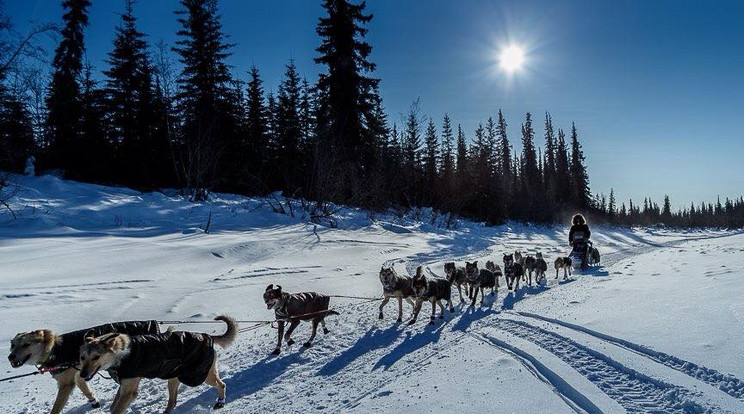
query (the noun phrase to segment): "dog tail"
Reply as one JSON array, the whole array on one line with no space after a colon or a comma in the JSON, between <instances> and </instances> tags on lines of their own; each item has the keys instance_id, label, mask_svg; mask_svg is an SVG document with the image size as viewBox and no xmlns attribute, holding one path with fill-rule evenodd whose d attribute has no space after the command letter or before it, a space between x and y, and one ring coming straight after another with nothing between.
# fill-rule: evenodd
<instances>
[{"instance_id":1,"label":"dog tail","mask_svg":"<svg viewBox=\"0 0 744 414\"><path fill-rule=\"evenodd\" d=\"M227 348L233 343L236 338L238 331L238 324L235 319L229 316L225 315L221 315L217 317L216 316L215 320L225 322L227 326L226 332L222 335L217 336L213 336L214 342L223 348Z\"/></svg>"},{"instance_id":2,"label":"dog tail","mask_svg":"<svg viewBox=\"0 0 744 414\"><path fill-rule=\"evenodd\" d=\"M336 311L332 309L331 309L329 310L328 310L326 314L327 316L334 315L340 315L339 312Z\"/></svg>"}]
</instances>

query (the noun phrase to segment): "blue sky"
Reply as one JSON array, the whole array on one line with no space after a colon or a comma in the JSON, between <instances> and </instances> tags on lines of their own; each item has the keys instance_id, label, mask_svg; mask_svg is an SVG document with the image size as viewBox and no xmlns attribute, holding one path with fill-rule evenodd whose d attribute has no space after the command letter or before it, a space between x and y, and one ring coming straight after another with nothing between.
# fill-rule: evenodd
<instances>
[{"instance_id":1,"label":"blue sky","mask_svg":"<svg viewBox=\"0 0 744 414\"><path fill-rule=\"evenodd\" d=\"M744 3L720 1L527 1L371 0L367 9L376 16L369 26L368 40L373 46L372 60L377 63L384 103L395 122L414 99L421 98L421 110L440 123L445 112L472 137L476 125L502 109L507 118L511 140L518 150L519 126L529 110L536 121L538 142L542 144L544 111L550 111L556 124L567 130L575 120L586 153L593 192L608 193L612 186L620 200L640 200L647 195L661 201L663 194L669 194L675 206L744 193L744 24ZM222 0L220 6L225 31L235 45L230 61L237 76L243 78L251 64L258 65L270 90L275 88L289 59L294 59L300 71L312 81L322 68L311 63L319 42L314 29L321 12L320 1L300 0L244 1ZM88 57L98 70L104 70L122 0L94 0L87 33ZM151 42L174 42L178 26L173 11L179 8L177 0L141 0L136 6L141 30L149 34ZM6 9L19 31L25 30L30 20L59 22L61 11L58 0L6 0ZM518 43L527 49L527 68L511 77L499 70L496 59L500 45Z\"/></svg>"}]
</instances>

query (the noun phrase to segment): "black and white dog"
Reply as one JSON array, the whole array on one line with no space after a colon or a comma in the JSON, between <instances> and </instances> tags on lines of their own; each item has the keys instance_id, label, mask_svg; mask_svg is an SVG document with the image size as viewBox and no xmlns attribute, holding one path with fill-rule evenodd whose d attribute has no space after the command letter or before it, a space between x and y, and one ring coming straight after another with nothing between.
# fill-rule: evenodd
<instances>
[{"instance_id":1,"label":"black and white dog","mask_svg":"<svg viewBox=\"0 0 744 414\"><path fill-rule=\"evenodd\" d=\"M524 276L524 269L521 263L515 262L513 254L503 255L503 260L505 268L505 276L507 283L508 289L516 292L519 288L519 283L520 279Z\"/></svg>"},{"instance_id":2,"label":"black and white dog","mask_svg":"<svg viewBox=\"0 0 744 414\"><path fill-rule=\"evenodd\" d=\"M423 268L419 266L413 279L412 285L416 301L413 318L409 321L409 325L415 323L424 301L429 301L432 305L432 311L430 324L434 324L437 303L441 310L440 319L444 319L444 307L441 301L443 300L447 301L450 312L454 312L454 308L451 299L451 284L445 279L433 278L427 279L423 272Z\"/></svg>"},{"instance_id":3,"label":"black and white dog","mask_svg":"<svg viewBox=\"0 0 744 414\"><path fill-rule=\"evenodd\" d=\"M414 303L411 298L414 296L412 285L412 278L407 276L399 276L392 267L385 267L383 266L380 271L379 276L383 289L383 294L384 298L379 308L379 319L383 319L383 307L389 302L391 298L397 298L399 311L397 322L402 322L402 303L404 299L414 308Z\"/></svg>"},{"instance_id":4,"label":"black and white dog","mask_svg":"<svg viewBox=\"0 0 744 414\"><path fill-rule=\"evenodd\" d=\"M312 333L307 342L302 345L309 348L316 335L318 323L322 325L324 334L330 333L325 324L325 318L330 315L340 315L335 310L329 310L330 297L314 292L306 292L291 294L282 291L282 286L272 284L267 287L263 296L267 309L273 309L278 323L278 336L277 345L272 354L277 355L281 352L281 343L284 330L285 322L289 322L289 327L284 337L288 346L294 345L294 341L290 338L292 333L301 321L310 321L312 325Z\"/></svg>"},{"instance_id":5,"label":"black and white dog","mask_svg":"<svg viewBox=\"0 0 744 414\"><path fill-rule=\"evenodd\" d=\"M494 295L497 290L496 283L496 275L491 271L487 269L478 269L477 261L471 262L466 262L466 273L469 285L470 285L470 292L471 306L474 306L477 298L479 290L481 294L481 305L484 301L484 291L487 287L491 289L491 295Z\"/></svg>"}]
</instances>

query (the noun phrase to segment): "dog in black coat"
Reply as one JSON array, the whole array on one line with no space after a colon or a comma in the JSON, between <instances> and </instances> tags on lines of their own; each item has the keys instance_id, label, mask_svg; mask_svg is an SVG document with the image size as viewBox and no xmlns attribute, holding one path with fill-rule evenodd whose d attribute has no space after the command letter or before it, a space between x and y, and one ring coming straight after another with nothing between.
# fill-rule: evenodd
<instances>
[{"instance_id":1,"label":"dog in black coat","mask_svg":"<svg viewBox=\"0 0 744 414\"><path fill-rule=\"evenodd\" d=\"M325 318L330 315L340 315L335 310L329 310L330 297L314 292L307 292L291 294L282 291L282 286L270 284L266 289L263 296L267 309L273 309L278 323L278 336L277 345L272 354L277 355L281 352L281 343L286 321L290 323L284 338L288 347L294 344L291 335L301 321L310 321L312 325L312 334L308 341L303 344L304 347L310 347L316 335L318 324L322 325L324 334L330 333L325 324Z\"/></svg>"}]
</instances>

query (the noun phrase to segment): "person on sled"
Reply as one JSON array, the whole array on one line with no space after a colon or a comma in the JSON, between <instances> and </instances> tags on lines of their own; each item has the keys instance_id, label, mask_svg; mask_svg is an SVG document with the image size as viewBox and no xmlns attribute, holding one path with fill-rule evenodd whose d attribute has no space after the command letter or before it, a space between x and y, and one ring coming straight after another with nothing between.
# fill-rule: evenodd
<instances>
[{"instance_id":1,"label":"person on sled","mask_svg":"<svg viewBox=\"0 0 744 414\"><path fill-rule=\"evenodd\" d=\"M581 268L585 270L588 265L587 260L589 247L591 246L591 242L589 240L591 232L582 214L575 214L572 219L572 225L570 229L568 238L569 242L573 249L573 252L579 254L581 258Z\"/></svg>"}]
</instances>

